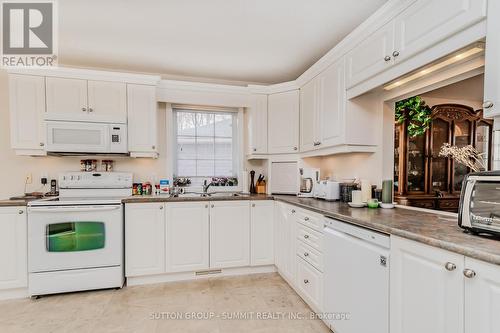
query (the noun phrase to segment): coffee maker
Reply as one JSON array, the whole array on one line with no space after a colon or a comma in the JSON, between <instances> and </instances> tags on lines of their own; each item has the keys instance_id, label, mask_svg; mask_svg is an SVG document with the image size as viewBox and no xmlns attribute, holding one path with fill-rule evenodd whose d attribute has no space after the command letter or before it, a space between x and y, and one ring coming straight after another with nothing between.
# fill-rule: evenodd
<instances>
[{"instance_id":1,"label":"coffee maker","mask_svg":"<svg viewBox=\"0 0 500 333\"><path fill-rule=\"evenodd\" d=\"M300 183L299 181L300 186L299 190L297 194L298 197L314 197L314 188L318 183L320 179L320 169L314 168L299 168Z\"/></svg>"}]
</instances>

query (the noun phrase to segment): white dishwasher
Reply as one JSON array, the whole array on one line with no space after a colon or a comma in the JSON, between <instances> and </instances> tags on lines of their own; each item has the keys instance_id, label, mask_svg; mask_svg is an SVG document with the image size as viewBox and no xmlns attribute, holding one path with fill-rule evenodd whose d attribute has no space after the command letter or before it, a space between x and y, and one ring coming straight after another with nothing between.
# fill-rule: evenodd
<instances>
[{"instance_id":1,"label":"white dishwasher","mask_svg":"<svg viewBox=\"0 0 500 333\"><path fill-rule=\"evenodd\" d=\"M325 315L334 333L359 333L363 332L378 333L389 333L389 259L390 239L387 235L327 218L325 222L324 239L325 256L324 265L324 305Z\"/></svg>"}]
</instances>

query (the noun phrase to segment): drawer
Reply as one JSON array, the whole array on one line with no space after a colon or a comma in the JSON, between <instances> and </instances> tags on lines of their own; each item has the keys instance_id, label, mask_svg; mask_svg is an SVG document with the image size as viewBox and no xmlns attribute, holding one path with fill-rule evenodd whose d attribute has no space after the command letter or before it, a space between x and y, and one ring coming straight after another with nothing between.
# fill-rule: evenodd
<instances>
[{"instance_id":1,"label":"drawer","mask_svg":"<svg viewBox=\"0 0 500 333\"><path fill-rule=\"evenodd\" d=\"M323 234L320 233L312 229L305 226L300 223L296 223L296 228L297 238L313 248L321 252L323 251Z\"/></svg>"},{"instance_id":2,"label":"drawer","mask_svg":"<svg viewBox=\"0 0 500 333\"><path fill-rule=\"evenodd\" d=\"M297 278L296 285L299 292L306 302L316 311L322 311L323 278L323 274L301 258L297 256L296 258L297 262Z\"/></svg>"},{"instance_id":3,"label":"drawer","mask_svg":"<svg viewBox=\"0 0 500 333\"><path fill-rule=\"evenodd\" d=\"M303 242L297 239L296 244L296 254L310 264L320 271L323 272L323 254Z\"/></svg>"},{"instance_id":4,"label":"drawer","mask_svg":"<svg viewBox=\"0 0 500 333\"><path fill-rule=\"evenodd\" d=\"M303 210L296 210L295 216L296 220L297 221L319 232L323 232L324 224L324 217L321 215L307 211Z\"/></svg>"}]
</instances>

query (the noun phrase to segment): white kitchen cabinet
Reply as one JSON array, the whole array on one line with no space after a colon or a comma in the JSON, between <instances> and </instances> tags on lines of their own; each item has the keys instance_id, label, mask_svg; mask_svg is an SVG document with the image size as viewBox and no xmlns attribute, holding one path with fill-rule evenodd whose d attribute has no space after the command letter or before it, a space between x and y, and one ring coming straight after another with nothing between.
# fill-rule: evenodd
<instances>
[{"instance_id":1,"label":"white kitchen cabinet","mask_svg":"<svg viewBox=\"0 0 500 333\"><path fill-rule=\"evenodd\" d=\"M209 202L181 202L179 203L168 203L165 205L166 211L166 270L168 273L173 272L181 272L207 270L209 267Z\"/></svg>"},{"instance_id":2,"label":"white kitchen cabinet","mask_svg":"<svg viewBox=\"0 0 500 333\"><path fill-rule=\"evenodd\" d=\"M432 46L474 23L483 19L486 15L486 0L420 0L415 2L401 13L395 19L395 41L394 50L391 54L395 61L400 61L408 58Z\"/></svg>"},{"instance_id":3,"label":"white kitchen cabinet","mask_svg":"<svg viewBox=\"0 0 500 333\"><path fill-rule=\"evenodd\" d=\"M118 82L90 81L79 79L55 77L46 77L46 101L47 107L46 120L74 121L104 122L117 123L127 123L127 104L126 87L125 83Z\"/></svg>"},{"instance_id":4,"label":"white kitchen cabinet","mask_svg":"<svg viewBox=\"0 0 500 333\"><path fill-rule=\"evenodd\" d=\"M14 289L19 288L25 288L28 286L27 277L27 220L26 207L0 207L0 290Z\"/></svg>"},{"instance_id":5,"label":"white kitchen cabinet","mask_svg":"<svg viewBox=\"0 0 500 333\"><path fill-rule=\"evenodd\" d=\"M320 80L316 77L300 88L300 151L302 152L311 150L316 148L316 143L320 141L320 134L318 130L319 125L319 110L320 98L319 94L320 90Z\"/></svg>"},{"instance_id":6,"label":"white kitchen cabinet","mask_svg":"<svg viewBox=\"0 0 500 333\"><path fill-rule=\"evenodd\" d=\"M484 114L486 118L492 117L500 115L500 32L500 1L488 1L488 8L487 31L485 55L484 89L484 102L483 106Z\"/></svg>"},{"instance_id":7,"label":"white kitchen cabinet","mask_svg":"<svg viewBox=\"0 0 500 333\"><path fill-rule=\"evenodd\" d=\"M465 269L473 271L475 276L469 278L465 278L465 333L495 333L500 332L500 266L487 263L465 257Z\"/></svg>"},{"instance_id":8,"label":"white kitchen cabinet","mask_svg":"<svg viewBox=\"0 0 500 333\"><path fill-rule=\"evenodd\" d=\"M157 132L158 120L158 114L156 98L156 86L127 84L128 113L128 145L131 156L146 154L146 156L156 157L158 149L158 136Z\"/></svg>"},{"instance_id":9,"label":"white kitchen cabinet","mask_svg":"<svg viewBox=\"0 0 500 333\"><path fill-rule=\"evenodd\" d=\"M250 212L249 201L215 201L210 203L210 268L223 268L249 266L250 262Z\"/></svg>"},{"instance_id":10,"label":"white kitchen cabinet","mask_svg":"<svg viewBox=\"0 0 500 333\"><path fill-rule=\"evenodd\" d=\"M46 134L43 120L45 112L45 81L44 77L24 75L9 74L9 81L10 122L11 146L18 154L39 155L45 155Z\"/></svg>"},{"instance_id":11,"label":"white kitchen cabinet","mask_svg":"<svg viewBox=\"0 0 500 333\"><path fill-rule=\"evenodd\" d=\"M252 96L252 106L247 110L248 114L248 126L249 130L248 143L248 155L257 154L268 154L268 148L267 146L268 142L268 96L264 94L256 94Z\"/></svg>"},{"instance_id":12,"label":"white kitchen cabinet","mask_svg":"<svg viewBox=\"0 0 500 333\"><path fill-rule=\"evenodd\" d=\"M88 120L88 103L87 80L53 77L46 77L46 98L47 110L46 119L53 120Z\"/></svg>"},{"instance_id":13,"label":"white kitchen cabinet","mask_svg":"<svg viewBox=\"0 0 500 333\"><path fill-rule=\"evenodd\" d=\"M379 29L346 54L346 87L350 88L363 81L364 81L390 67L392 63L392 54L394 50L394 21L391 21Z\"/></svg>"},{"instance_id":14,"label":"white kitchen cabinet","mask_svg":"<svg viewBox=\"0 0 500 333\"><path fill-rule=\"evenodd\" d=\"M250 247L251 251L250 262L251 266L266 265L270 265L274 264L274 201L270 200L265 200L261 201L252 201L250 212L250 236L251 240Z\"/></svg>"},{"instance_id":15,"label":"white kitchen cabinet","mask_svg":"<svg viewBox=\"0 0 500 333\"><path fill-rule=\"evenodd\" d=\"M390 332L413 333L430 332L451 333L464 332L464 277L462 273L464 266L464 256L408 240L392 236L391 243L390 300Z\"/></svg>"},{"instance_id":16,"label":"white kitchen cabinet","mask_svg":"<svg viewBox=\"0 0 500 333\"><path fill-rule=\"evenodd\" d=\"M295 269L296 265L295 242L295 220L292 215L296 213L296 209L292 206L281 202L276 202L275 205L275 251L276 265L280 273L286 278L288 282L293 283L295 282Z\"/></svg>"},{"instance_id":17,"label":"white kitchen cabinet","mask_svg":"<svg viewBox=\"0 0 500 333\"><path fill-rule=\"evenodd\" d=\"M298 256L293 257L296 261L296 280L295 284L297 289L299 293L306 301L315 311L321 311L323 303L323 274L308 263L304 260Z\"/></svg>"},{"instance_id":18,"label":"white kitchen cabinet","mask_svg":"<svg viewBox=\"0 0 500 333\"><path fill-rule=\"evenodd\" d=\"M111 122L122 123L127 123L127 88L125 83L119 82L93 81L88 81L88 106L89 118L93 121Z\"/></svg>"},{"instance_id":19,"label":"white kitchen cabinet","mask_svg":"<svg viewBox=\"0 0 500 333\"><path fill-rule=\"evenodd\" d=\"M165 273L165 212L163 203L132 203L125 205L125 275L128 277L158 274Z\"/></svg>"},{"instance_id":20,"label":"white kitchen cabinet","mask_svg":"<svg viewBox=\"0 0 500 333\"><path fill-rule=\"evenodd\" d=\"M298 152L299 142L299 107L300 93L298 89L290 91L272 94L268 98L268 128L270 129L268 133L268 150L270 154L285 153L293 153Z\"/></svg>"},{"instance_id":21,"label":"white kitchen cabinet","mask_svg":"<svg viewBox=\"0 0 500 333\"><path fill-rule=\"evenodd\" d=\"M345 143L343 139L342 135L345 130L344 116L345 110L345 95L344 60L342 58L301 88L300 131L300 148L301 152L309 151L320 148L325 148Z\"/></svg>"}]
</instances>

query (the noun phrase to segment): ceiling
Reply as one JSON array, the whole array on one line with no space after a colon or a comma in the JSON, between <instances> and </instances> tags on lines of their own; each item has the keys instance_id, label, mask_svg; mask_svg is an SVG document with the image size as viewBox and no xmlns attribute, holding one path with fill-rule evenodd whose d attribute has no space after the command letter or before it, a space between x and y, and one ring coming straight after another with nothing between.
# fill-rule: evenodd
<instances>
[{"instance_id":1,"label":"ceiling","mask_svg":"<svg viewBox=\"0 0 500 333\"><path fill-rule=\"evenodd\" d=\"M162 74L166 78L179 76L258 83L277 83L295 79L357 26L384 4L386 0L183 0L59 0L59 65L100 68Z\"/></svg>"}]
</instances>

